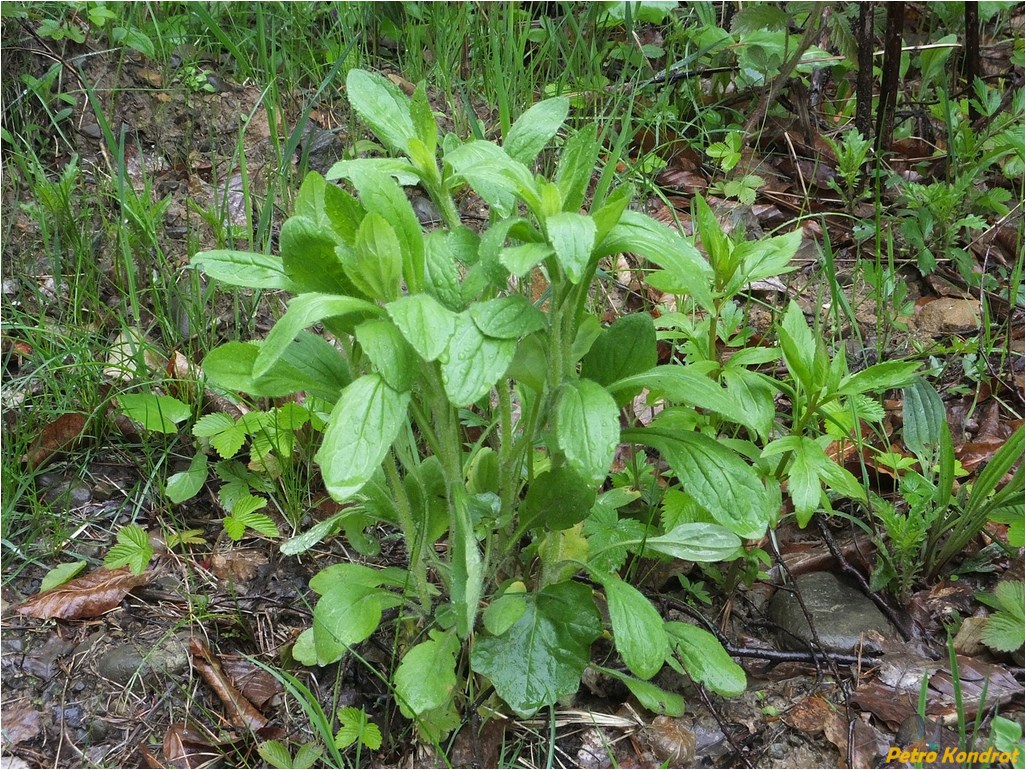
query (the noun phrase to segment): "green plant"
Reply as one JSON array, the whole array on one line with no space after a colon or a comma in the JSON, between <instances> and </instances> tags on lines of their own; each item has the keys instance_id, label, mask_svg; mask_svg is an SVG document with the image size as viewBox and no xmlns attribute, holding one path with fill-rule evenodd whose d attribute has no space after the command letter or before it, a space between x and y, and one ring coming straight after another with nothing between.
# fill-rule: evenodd
<instances>
[{"instance_id":1,"label":"green plant","mask_svg":"<svg viewBox=\"0 0 1026 770\"><path fill-rule=\"evenodd\" d=\"M903 510L878 496L873 496L872 510L883 526L885 535L879 539L879 561L872 580L878 588L888 585L905 598L921 577L934 578L989 522L1021 517L1020 501L1023 493L1023 471L1021 465L1015 469L1010 480L1001 486L1004 477L1021 458L1023 450L1023 428L1017 429L972 483L963 484L955 495L953 488L956 476L960 475L942 402L934 389L921 377L903 390L904 441L921 469L917 473L908 458L895 458L891 465L899 474L899 491Z\"/></svg>"},{"instance_id":2,"label":"green plant","mask_svg":"<svg viewBox=\"0 0 1026 770\"><path fill-rule=\"evenodd\" d=\"M980 601L996 609L987 620L981 641L992 649L1003 652L1013 652L1021 648L1026 641L1026 617L1023 581L1001 581L992 593L977 595Z\"/></svg>"},{"instance_id":3,"label":"green plant","mask_svg":"<svg viewBox=\"0 0 1026 770\"><path fill-rule=\"evenodd\" d=\"M784 316L784 358L794 370L795 443L772 442L765 455L781 455L776 475L759 466L760 448L750 440L719 440L721 429L766 439L774 418L772 381L747 367L778 357L756 350L721 365L718 344L745 340L732 298L747 282L783 271L798 245L797 233L756 243L728 239L701 198L696 217L709 264L692 244L652 220L628 210L632 189L618 188L580 214L599 151L594 128L584 128L565 142L552 181L528 169L567 117L567 99L537 103L511 126L503 145L446 135L441 142L422 85L410 99L382 77L354 69L346 79L349 101L383 144L403 157L342 160L328 174L351 183L356 197L310 173L280 234L281 257L224 250L197 254L192 263L225 283L293 291L287 311L263 342L229 343L207 354L204 371L217 384L261 397L314 388L331 408L316 458L326 490L347 508L282 545L285 553L299 553L351 522L387 522L401 530L410 553L407 570L336 563L310 581L318 599L311 628L300 635L292 654L303 663L326 665L375 632L386 609L395 608L421 628L391 678L399 708L434 740L458 726L457 705L474 700L486 680L515 713L528 716L577 689L592 643L604 630L587 576L603 591L614 645L629 673L607 667L651 710L680 714L684 701L647 681L667 664L727 695L743 689L743 674L707 631L662 620L648 599L619 575L629 557L648 555L709 562L738 556L742 538L759 538L778 515L781 478L787 477L804 521L825 500L820 481L856 497L862 493L804 432L814 428L831 402L901 382L913 367L894 361L850 376L842 359L831 364L795 305ZM663 290L690 297L707 318L691 330L695 360L683 366L656 366L656 330L649 314L629 314L604 330L588 308L593 277L602 257L627 249L646 256L661 268L648 279ZM658 525L627 513L635 495L615 488L598 495L619 442L639 443L661 453L688 502L686 513ZM620 410L645 388L672 403L649 426L620 428ZM490 225L480 234L462 226L452 195L467 184L490 205ZM440 210L445 228L425 234L397 182L418 183ZM532 271L540 271L549 288L534 302L516 289ZM340 347L320 343L297 356L317 321L332 333Z\"/></svg>"}]
</instances>

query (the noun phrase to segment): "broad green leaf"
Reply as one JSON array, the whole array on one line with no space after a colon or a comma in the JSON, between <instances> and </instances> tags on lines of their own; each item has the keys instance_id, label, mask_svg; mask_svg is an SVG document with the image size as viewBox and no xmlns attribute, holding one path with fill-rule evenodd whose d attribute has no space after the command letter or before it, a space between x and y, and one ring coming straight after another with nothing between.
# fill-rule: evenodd
<instances>
[{"instance_id":1,"label":"broad green leaf","mask_svg":"<svg viewBox=\"0 0 1026 770\"><path fill-rule=\"evenodd\" d=\"M178 432L177 424L189 418L193 414L190 406L173 397L146 393L140 394L123 394L118 396L117 400L124 414L141 425L146 430L170 434Z\"/></svg>"},{"instance_id":2,"label":"broad green leaf","mask_svg":"<svg viewBox=\"0 0 1026 770\"><path fill-rule=\"evenodd\" d=\"M355 112L390 149L401 154L405 152L407 140L418 135L410 114L410 101L400 89L381 75L353 68L348 74L346 81L346 90L349 101Z\"/></svg>"},{"instance_id":3,"label":"broad green leaf","mask_svg":"<svg viewBox=\"0 0 1026 770\"><path fill-rule=\"evenodd\" d=\"M284 744L276 740L268 740L257 744L257 752L272 768L302 767L302 765L293 765L293 759L291 754Z\"/></svg>"},{"instance_id":4,"label":"broad green leaf","mask_svg":"<svg viewBox=\"0 0 1026 770\"><path fill-rule=\"evenodd\" d=\"M646 548L684 561L710 562L728 560L737 556L742 544L737 535L720 525L699 522L679 524L664 535L650 537L642 541Z\"/></svg>"},{"instance_id":5,"label":"broad green leaf","mask_svg":"<svg viewBox=\"0 0 1026 770\"><path fill-rule=\"evenodd\" d=\"M354 562L345 562L331 565L322 569L310 580L309 587L319 595L324 595L329 592L336 583L356 584L371 587L389 586L395 588L401 589L405 588L409 581L409 572L398 567L377 568Z\"/></svg>"},{"instance_id":6,"label":"broad green leaf","mask_svg":"<svg viewBox=\"0 0 1026 770\"><path fill-rule=\"evenodd\" d=\"M43 576L39 588L39 593L45 592L66 583L84 570L88 563L85 561L76 561L68 563L62 563L51 569Z\"/></svg>"},{"instance_id":7,"label":"broad green leaf","mask_svg":"<svg viewBox=\"0 0 1026 770\"><path fill-rule=\"evenodd\" d=\"M673 471L681 481L683 489L720 524L741 537L748 539L758 539L764 535L767 527L778 515L776 496L766 487L753 468L745 463L739 456L711 437L697 433L670 433L648 428L624 430L620 440L637 442L657 449L665 458Z\"/></svg>"},{"instance_id":8,"label":"broad green leaf","mask_svg":"<svg viewBox=\"0 0 1026 770\"><path fill-rule=\"evenodd\" d=\"M594 175L601 147L597 139L597 126L593 123L581 129L568 140L562 149L558 163L555 181L563 199L564 211L577 212L583 204L590 183Z\"/></svg>"},{"instance_id":9,"label":"broad green leaf","mask_svg":"<svg viewBox=\"0 0 1026 770\"><path fill-rule=\"evenodd\" d=\"M607 386L626 377L654 368L658 359L655 328L652 318L648 313L634 313L620 318L602 332L582 359L581 376Z\"/></svg>"},{"instance_id":10,"label":"broad green leaf","mask_svg":"<svg viewBox=\"0 0 1026 770\"><path fill-rule=\"evenodd\" d=\"M644 708L654 713L674 717L682 716L685 712L685 703L683 697L677 693L668 692L650 682L640 680L613 669L597 666L599 671L624 683Z\"/></svg>"},{"instance_id":11,"label":"broad green leaf","mask_svg":"<svg viewBox=\"0 0 1026 770\"><path fill-rule=\"evenodd\" d=\"M770 457L786 451L791 452L791 460L787 468L788 490L795 508L796 517L800 527L805 527L821 503L822 483L826 482L832 489L855 499L866 501L866 492L850 472L841 467L829 457L819 443L809 437L799 436L787 436L769 443L763 451L763 457Z\"/></svg>"},{"instance_id":12,"label":"broad green leaf","mask_svg":"<svg viewBox=\"0 0 1026 770\"><path fill-rule=\"evenodd\" d=\"M796 268L790 263L801 243L802 233L800 229L784 235L744 242L735 246L735 250L741 261L741 280L746 283L776 277Z\"/></svg>"},{"instance_id":13,"label":"broad green leaf","mask_svg":"<svg viewBox=\"0 0 1026 770\"><path fill-rule=\"evenodd\" d=\"M193 457L188 470L173 474L168 480L164 491L171 503L178 504L195 496L202 488L207 478L207 456L202 452L197 452Z\"/></svg>"},{"instance_id":14,"label":"broad green leaf","mask_svg":"<svg viewBox=\"0 0 1026 770\"><path fill-rule=\"evenodd\" d=\"M279 550L286 556L302 554L326 538L336 533L343 525L343 519L352 514L352 509L348 509L344 512L320 521L308 529L290 538L281 544Z\"/></svg>"},{"instance_id":15,"label":"broad green leaf","mask_svg":"<svg viewBox=\"0 0 1026 770\"><path fill-rule=\"evenodd\" d=\"M723 231L717 218L702 195L697 195L695 199L695 228L717 277L718 284L725 284L732 275L736 266L736 260L732 254L732 246L727 236Z\"/></svg>"},{"instance_id":16,"label":"broad green leaf","mask_svg":"<svg viewBox=\"0 0 1026 770\"><path fill-rule=\"evenodd\" d=\"M313 220L303 216L291 216L282 226L279 240L282 263L291 283L293 293L323 292L341 294L354 294L352 283L346 275L343 264L336 251L339 244L338 238L328 225L319 225Z\"/></svg>"},{"instance_id":17,"label":"broad green leaf","mask_svg":"<svg viewBox=\"0 0 1026 770\"><path fill-rule=\"evenodd\" d=\"M737 697L744 693L747 683L744 670L731 658L715 636L708 632L690 624L675 622L667 622L666 629L671 643L691 677L723 697Z\"/></svg>"},{"instance_id":18,"label":"broad green leaf","mask_svg":"<svg viewBox=\"0 0 1026 770\"><path fill-rule=\"evenodd\" d=\"M648 599L634 587L614 576L599 576L605 591L615 646L629 670L641 679L650 679L661 669L669 652L669 643L662 618Z\"/></svg>"},{"instance_id":19,"label":"broad green leaf","mask_svg":"<svg viewBox=\"0 0 1026 770\"><path fill-rule=\"evenodd\" d=\"M410 393L400 393L388 386L380 374L363 375L345 388L332 411L322 444L314 458L320 467L327 490L336 501L344 502L364 486L382 462L406 417Z\"/></svg>"},{"instance_id":20,"label":"broad green leaf","mask_svg":"<svg viewBox=\"0 0 1026 770\"><path fill-rule=\"evenodd\" d=\"M482 614L482 619L485 627L492 636L501 636L522 617L527 608L527 600L526 589L521 581L506 589L503 594L493 601L489 605Z\"/></svg>"},{"instance_id":21,"label":"broad green leaf","mask_svg":"<svg viewBox=\"0 0 1026 770\"><path fill-rule=\"evenodd\" d=\"M520 116L511 127L503 143L503 148L511 158L529 167L533 164L540 152L553 137L566 119L569 109L569 102L565 97L547 99L534 105Z\"/></svg>"},{"instance_id":22,"label":"broad green leaf","mask_svg":"<svg viewBox=\"0 0 1026 770\"><path fill-rule=\"evenodd\" d=\"M452 250L450 237L441 231L436 231L428 234L424 242L425 254L425 279L427 291L450 310L458 312L463 308L462 294L459 275Z\"/></svg>"},{"instance_id":23,"label":"broad green leaf","mask_svg":"<svg viewBox=\"0 0 1026 770\"><path fill-rule=\"evenodd\" d=\"M787 367L793 377L807 393L812 394L818 390L817 383L823 380L823 373L817 375L815 358L816 344L811 331L798 304L792 301L784 315L778 328L780 344Z\"/></svg>"},{"instance_id":24,"label":"broad green leaf","mask_svg":"<svg viewBox=\"0 0 1026 770\"><path fill-rule=\"evenodd\" d=\"M406 341L397 327L390 319L370 319L355 328L355 337L376 369L393 389L401 392L410 390L417 372L417 356L411 345Z\"/></svg>"},{"instance_id":25,"label":"broad green leaf","mask_svg":"<svg viewBox=\"0 0 1026 770\"><path fill-rule=\"evenodd\" d=\"M230 285L261 289L282 289L291 290L293 286L286 273L281 259L277 256L232 250L213 250L196 253L190 261L191 266L200 269L209 277Z\"/></svg>"},{"instance_id":26,"label":"broad green leaf","mask_svg":"<svg viewBox=\"0 0 1026 770\"><path fill-rule=\"evenodd\" d=\"M424 284L424 241L421 226L408 197L393 179L384 175L373 175L356 184L362 202L367 211L378 215L389 225L399 244L402 274L410 293L422 291ZM378 249L387 248L379 243Z\"/></svg>"},{"instance_id":27,"label":"broad green leaf","mask_svg":"<svg viewBox=\"0 0 1026 770\"><path fill-rule=\"evenodd\" d=\"M430 639L416 645L405 654L394 675L396 700L404 716L411 718L444 705L452 698L456 685L456 656L460 649L460 641L454 633L442 633L432 628Z\"/></svg>"},{"instance_id":28,"label":"broad green leaf","mask_svg":"<svg viewBox=\"0 0 1026 770\"><path fill-rule=\"evenodd\" d=\"M695 246L664 225L643 214L627 210L623 212L622 216L595 251L594 258L622 252L635 253L644 257L663 269L649 276L649 283L662 291L691 296L707 311L713 308L711 290L712 270Z\"/></svg>"},{"instance_id":29,"label":"broad green leaf","mask_svg":"<svg viewBox=\"0 0 1026 770\"><path fill-rule=\"evenodd\" d=\"M581 676L590 659L590 646L601 632L600 618L588 587L578 583L566 582L544 588L536 594L529 594L527 607L522 617L502 635L479 634L471 654L471 666L474 671L490 679L500 697L522 718L530 718L542 708L554 704L557 700L578 690Z\"/></svg>"},{"instance_id":30,"label":"broad green leaf","mask_svg":"<svg viewBox=\"0 0 1026 770\"><path fill-rule=\"evenodd\" d=\"M604 494L598 504L594 505L584 523L583 530L589 546L588 565L597 570L611 572L620 569L626 560L629 546L644 543L647 528L640 522L630 517L620 518L615 509L603 502Z\"/></svg>"},{"instance_id":31,"label":"broad green leaf","mask_svg":"<svg viewBox=\"0 0 1026 770\"><path fill-rule=\"evenodd\" d=\"M455 331L449 341L441 368L444 387L450 402L456 406L465 406L475 402L486 394L505 372L511 362L516 351L516 341L490 338L482 334L468 312L462 312L457 318Z\"/></svg>"},{"instance_id":32,"label":"broad green leaf","mask_svg":"<svg viewBox=\"0 0 1026 770\"><path fill-rule=\"evenodd\" d=\"M570 211L564 211L546 218L546 227L549 242L555 252L557 259L572 283L578 283L584 275L592 258L595 244L596 228L595 222L589 216Z\"/></svg>"},{"instance_id":33,"label":"broad green leaf","mask_svg":"<svg viewBox=\"0 0 1026 770\"><path fill-rule=\"evenodd\" d=\"M470 306L469 313L480 331L487 336L502 339L517 339L544 328L546 321L545 315L527 299L519 294L475 303Z\"/></svg>"},{"instance_id":34,"label":"broad green leaf","mask_svg":"<svg viewBox=\"0 0 1026 770\"><path fill-rule=\"evenodd\" d=\"M402 297L386 306L386 310L406 340L423 360L429 362L438 359L445 350L455 330L457 316L428 294L417 294Z\"/></svg>"},{"instance_id":35,"label":"broad green leaf","mask_svg":"<svg viewBox=\"0 0 1026 770\"><path fill-rule=\"evenodd\" d=\"M245 430L229 415L222 412L215 412L203 416L193 424L192 434L197 437L207 437L211 439L211 443L222 459L228 459L234 456L244 444L247 435Z\"/></svg>"},{"instance_id":36,"label":"broad green leaf","mask_svg":"<svg viewBox=\"0 0 1026 770\"><path fill-rule=\"evenodd\" d=\"M401 185L413 185L419 182L420 178L418 169L406 159L378 157L380 158L362 158L337 162L324 174L327 180L347 179L356 187L370 177L384 175L392 176Z\"/></svg>"},{"instance_id":37,"label":"broad green leaf","mask_svg":"<svg viewBox=\"0 0 1026 770\"><path fill-rule=\"evenodd\" d=\"M565 383L559 390L556 411L556 437L558 446L563 452L570 467L595 484L601 483L607 475L619 438L619 411L612 397L602 386L590 380L582 379Z\"/></svg>"},{"instance_id":38,"label":"broad green leaf","mask_svg":"<svg viewBox=\"0 0 1026 770\"><path fill-rule=\"evenodd\" d=\"M349 647L366 640L378 627L383 609L402 605L402 599L389 591L379 588L357 584L337 582L318 600L313 612L313 639L316 652L317 664L323 666L339 660Z\"/></svg>"},{"instance_id":39,"label":"broad green leaf","mask_svg":"<svg viewBox=\"0 0 1026 770\"><path fill-rule=\"evenodd\" d=\"M538 545L537 552L541 562L541 574L538 585L545 586L557 584L570 579L580 571L582 564L588 563L589 551L589 543L582 533L584 524L578 524L570 528L547 532Z\"/></svg>"},{"instance_id":40,"label":"broad green leaf","mask_svg":"<svg viewBox=\"0 0 1026 770\"><path fill-rule=\"evenodd\" d=\"M532 211L540 211L541 204L533 176L524 164L513 159L497 145L480 139L465 144L446 154L445 159L457 176L463 179L492 207L502 216L512 213L514 197L520 197Z\"/></svg>"},{"instance_id":41,"label":"broad green leaf","mask_svg":"<svg viewBox=\"0 0 1026 770\"><path fill-rule=\"evenodd\" d=\"M454 494L453 509L453 529L450 538L452 572L450 593L452 597L452 604L456 614L456 631L462 639L468 638L473 631L478 610L484 581L481 556L473 524L470 499L464 488L457 487Z\"/></svg>"},{"instance_id":42,"label":"broad green leaf","mask_svg":"<svg viewBox=\"0 0 1026 770\"><path fill-rule=\"evenodd\" d=\"M533 267L554 254L553 249L546 243L526 243L502 248L498 257L500 264L506 268L509 272L519 277L526 275Z\"/></svg>"},{"instance_id":43,"label":"broad green leaf","mask_svg":"<svg viewBox=\"0 0 1026 770\"><path fill-rule=\"evenodd\" d=\"M910 361L889 361L876 364L843 379L838 390L839 395L852 395L870 392L878 392L894 388L903 387L910 384L915 376L916 371L921 368L920 362Z\"/></svg>"},{"instance_id":44,"label":"broad green leaf","mask_svg":"<svg viewBox=\"0 0 1026 770\"><path fill-rule=\"evenodd\" d=\"M387 219L372 211L363 218L358 231L355 250L344 261L346 273L355 286L370 297L380 301L387 302L397 298L400 293L403 265L403 255L399 240L394 229Z\"/></svg>"},{"instance_id":45,"label":"broad green leaf","mask_svg":"<svg viewBox=\"0 0 1026 770\"><path fill-rule=\"evenodd\" d=\"M591 215L597 226L596 242L601 243L620 220L623 214L635 196L635 188L630 184L616 188L605 200L600 208L592 212Z\"/></svg>"},{"instance_id":46,"label":"broad green leaf","mask_svg":"<svg viewBox=\"0 0 1026 770\"><path fill-rule=\"evenodd\" d=\"M438 142L438 126L426 92L426 84L423 80L417 87L411 99L410 108L410 117L416 131L417 137L423 145L425 155L430 157L433 164Z\"/></svg>"},{"instance_id":47,"label":"broad green leaf","mask_svg":"<svg viewBox=\"0 0 1026 770\"><path fill-rule=\"evenodd\" d=\"M536 392L541 392L544 387L547 371L547 342L545 333L539 332L528 336L518 342L514 358L507 371L507 376Z\"/></svg>"},{"instance_id":48,"label":"broad green leaf","mask_svg":"<svg viewBox=\"0 0 1026 770\"><path fill-rule=\"evenodd\" d=\"M920 461L923 467L927 467L931 464L941 441L941 425L946 422L946 411L940 397L932 386L922 376L918 376L902 391L903 413L903 439L906 446Z\"/></svg>"},{"instance_id":49,"label":"broad green leaf","mask_svg":"<svg viewBox=\"0 0 1026 770\"><path fill-rule=\"evenodd\" d=\"M366 212L354 197L337 185L327 183L317 171L310 171L305 178L294 204L293 215L308 219L314 223L318 232L325 232L334 237L336 243L352 244L355 240L357 228Z\"/></svg>"},{"instance_id":50,"label":"broad green leaf","mask_svg":"<svg viewBox=\"0 0 1026 770\"><path fill-rule=\"evenodd\" d=\"M764 441L768 438L775 416L775 407L774 402L776 391L767 378L758 372L728 365L722 372L728 398L736 405L738 414L743 414L745 418L742 423L753 430L758 437Z\"/></svg>"},{"instance_id":51,"label":"broad green leaf","mask_svg":"<svg viewBox=\"0 0 1026 770\"><path fill-rule=\"evenodd\" d=\"M538 474L530 485L520 511L521 524L532 527L543 526L550 530L566 529L585 519L595 502L596 497L595 486L573 469L565 466L550 469Z\"/></svg>"},{"instance_id":52,"label":"broad green leaf","mask_svg":"<svg viewBox=\"0 0 1026 770\"><path fill-rule=\"evenodd\" d=\"M253 366L252 376L257 379L266 374L302 330L322 320L333 317L357 320L382 314L381 308L365 300L332 294L311 293L298 295L289 301L287 311L277 322L262 345Z\"/></svg>"}]
</instances>

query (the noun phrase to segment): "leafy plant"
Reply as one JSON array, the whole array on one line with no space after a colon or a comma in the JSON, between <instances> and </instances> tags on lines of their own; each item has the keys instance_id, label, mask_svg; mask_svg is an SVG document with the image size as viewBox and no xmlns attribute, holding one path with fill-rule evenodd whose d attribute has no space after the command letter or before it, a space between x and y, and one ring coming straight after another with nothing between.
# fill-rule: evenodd
<instances>
[{"instance_id":1,"label":"leafy plant","mask_svg":"<svg viewBox=\"0 0 1026 770\"><path fill-rule=\"evenodd\" d=\"M1013 652L1021 648L1026 642L1026 597L1024 597L1024 582L1020 581L1001 581L992 593L979 595L980 600L998 610L987 619L982 636L982 642L992 649L1003 652Z\"/></svg>"}]
</instances>

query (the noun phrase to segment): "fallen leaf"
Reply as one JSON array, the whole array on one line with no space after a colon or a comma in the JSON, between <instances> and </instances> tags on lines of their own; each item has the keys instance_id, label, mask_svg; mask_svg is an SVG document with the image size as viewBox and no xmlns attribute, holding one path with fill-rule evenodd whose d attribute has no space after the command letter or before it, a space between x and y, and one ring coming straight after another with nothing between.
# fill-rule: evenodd
<instances>
[{"instance_id":1,"label":"fallen leaf","mask_svg":"<svg viewBox=\"0 0 1026 770\"><path fill-rule=\"evenodd\" d=\"M93 618L103 614L117 607L129 591L150 581L153 573L149 570L139 575L133 574L126 566L113 571L102 566L93 572L70 581L49 591L30 597L16 609L19 613L43 619L56 619L71 620Z\"/></svg>"},{"instance_id":2,"label":"fallen leaf","mask_svg":"<svg viewBox=\"0 0 1026 770\"><path fill-rule=\"evenodd\" d=\"M33 469L40 467L59 452L73 448L80 440L86 424L86 416L76 413L67 413L60 416L43 428L21 460Z\"/></svg>"},{"instance_id":3,"label":"fallen leaf","mask_svg":"<svg viewBox=\"0 0 1026 770\"><path fill-rule=\"evenodd\" d=\"M163 743L163 750L166 762L173 767L188 770L210 765L223 758L222 754L214 748L213 743L197 730L184 723L173 723L167 729Z\"/></svg>"},{"instance_id":4,"label":"fallen leaf","mask_svg":"<svg viewBox=\"0 0 1026 770\"><path fill-rule=\"evenodd\" d=\"M27 700L21 700L11 704L5 704L3 711L3 725L5 749L7 744L14 745L31 740L41 733L41 714Z\"/></svg>"},{"instance_id":5,"label":"fallen leaf","mask_svg":"<svg viewBox=\"0 0 1026 770\"><path fill-rule=\"evenodd\" d=\"M220 663L206 644L194 636L190 641L190 649L194 658L194 665L204 679L215 692L228 711L228 718L232 725L256 731L265 726L268 720L257 709L233 684L226 675Z\"/></svg>"},{"instance_id":6,"label":"fallen leaf","mask_svg":"<svg viewBox=\"0 0 1026 770\"><path fill-rule=\"evenodd\" d=\"M223 670L243 695L259 709L263 709L270 704L283 690L281 683L272 675L262 668L243 657L230 656L222 658L221 662Z\"/></svg>"}]
</instances>

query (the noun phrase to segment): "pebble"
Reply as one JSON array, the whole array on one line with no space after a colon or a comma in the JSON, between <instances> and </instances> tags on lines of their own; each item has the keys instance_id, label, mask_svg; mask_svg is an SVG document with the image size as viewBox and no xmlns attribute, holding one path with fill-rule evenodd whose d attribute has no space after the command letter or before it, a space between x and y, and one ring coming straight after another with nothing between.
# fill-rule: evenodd
<instances>
[{"instance_id":1,"label":"pebble","mask_svg":"<svg viewBox=\"0 0 1026 770\"><path fill-rule=\"evenodd\" d=\"M125 686L137 675L146 680L153 681L163 675L176 675L184 672L189 666L190 656L186 642L178 636L170 636L160 641L153 648L147 649L144 645L134 642L124 643L106 652L97 662L97 669L101 676Z\"/></svg>"},{"instance_id":2,"label":"pebble","mask_svg":"<svg viewBox=\"0 0 1026 770\"><path fill-rule=\"evenodd\" d=\"M894 639L894 632L889 622L875 604L859 591L828 572L813 572L795 578L795 587L800 594L814 622L819 639L826 650L839 653L849 653L861 643L869 632L874 632L886 639ZM781 645L786 649L803 651L808 649L800 639L812 644L812 634L800 604L792 591L780 588L770 602L769 617L784 630L779 634Z\"/></svg>"}]
</instances>

